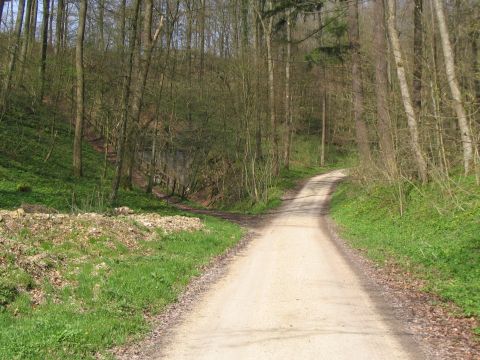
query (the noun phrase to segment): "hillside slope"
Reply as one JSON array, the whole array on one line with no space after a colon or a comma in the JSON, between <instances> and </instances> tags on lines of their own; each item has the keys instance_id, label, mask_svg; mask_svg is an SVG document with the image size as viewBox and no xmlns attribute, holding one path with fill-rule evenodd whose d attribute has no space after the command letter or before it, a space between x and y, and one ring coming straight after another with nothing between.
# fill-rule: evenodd
<instances>
[{"instance_id":1,"label":"hillside slope","mask_svg":"<svg viewBox=\"0 0 480 360\"><path fill-rule=\"evenodd\" d=\"M86 144L83 149L85 162L85 178L75 179L71 173L72 130L66 122L46 107L32 109L27 102L18 101L0 122L0 359L93 359L114 346L139 337L149 329L148 317L161 311L168 304L174 301L194 276L215 257L238 242L244 232L236 225L209 217L192 218L190 214L180 212L166 203L146 194L139 189L120 192L119 204L135 210L134 214L115 216L106 201L110 189L112 169L107 165L105 179L102 155ZM13 210L21 206L28 211Z\"/></svg>"}]
</instances>

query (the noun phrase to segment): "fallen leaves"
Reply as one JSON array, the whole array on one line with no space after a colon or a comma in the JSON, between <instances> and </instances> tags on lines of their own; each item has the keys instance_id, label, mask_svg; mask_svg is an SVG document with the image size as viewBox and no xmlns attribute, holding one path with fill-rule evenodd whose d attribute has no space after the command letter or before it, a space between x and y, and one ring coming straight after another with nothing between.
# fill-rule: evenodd
<instances>
[{"instance_id":1,"label":"fallen leaves","mask_svg":"<svg viewBox=\"0 0 480 360\"><path fill-rule=\"evenodd\" d=\"M62 288L69 284L62 274L67 262L65 258L45 249L49 247L57 248L71 244L83 252L89 251L95 254L94 242L100 242L107 248L114 249L120 244L131 250L138 248L141 241L147 241L156 237L158 231L168 234L183 231L192 232L202 230L204 226L200 219L182 216L164 216L154 213L135 214L132 210L127 207L118 208L113 212L118 215L111 216L95 213L69 214L61 214L50 211L43 213L41 207L29 207L27 212L22 208L12 211L0 210L0 273L8 277L12 271L20 271L31 277L36 285L46 281L56 288ZM33 304L39 304L44 301L45 297L40 287L36 286L23 286L19 291L29 291ZM101 271L106 264L99 264L95 271ZM76 258L68 261L77 263Z\"/></svg>"}]
</instances>

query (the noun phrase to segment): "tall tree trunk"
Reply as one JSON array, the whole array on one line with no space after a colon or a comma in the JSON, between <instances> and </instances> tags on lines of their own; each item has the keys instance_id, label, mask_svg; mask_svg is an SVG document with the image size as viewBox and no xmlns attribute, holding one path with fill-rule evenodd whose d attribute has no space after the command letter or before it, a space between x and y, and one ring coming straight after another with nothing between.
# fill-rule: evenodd
<instances>
[{"instance_id":1,"label":"tall tree trunk","mask_svg":"<svg viewBox=\"0 0 480 360\"><path fill-rule=\"evenodd\" d=\"M124 51L125 44L126 38L126 0L121 0L120 7L120 15L121 19L120 20L120 39L118 47Z\"/></svg>"},{"instance_id":2,"label":"tall tree trunk","mask_svg":"<svg viewBox=\"0 0 480 360\"><path fill-rule=\"evenodd\" d=\"M132 18L132 27L129 40L129 49L126 73L123 85L121 105L122 106L121 115L120 133L119 136L114 179L112 185L112 191L110 196L110 200L113 204L116 201L122 173L124 160L126 139L127 133L129 112L129 108L131 85L131 81L133 69L134 56L137 36L137 30L140 5L141 0L135 0L134 7L134 12Z\"/></svg>"},{"instance_id":3,"label":"tall tree trunk","mask_svg":"<svg viewBox=\"0 0 480 360\"><path fill-rule=\"evenodd\" d=\"M158 133L157 126L158 128L158 115L157 113L157 118L155 122L155 130L153 133L151 156L151 160L149 164L148 177L148 181L146 191L147 194L151 194L153 189L156 164L156 145Z\"/></svg>"},{"instance_id":4,"label":"tall tree trunk","mask_svg":"<svg viewBox=\"0 0 480 360\"><path fill-rule=\"evenodd\" d=\"M99 0L98 3L98 11L99 15L98 19L99 37L99 43L98 45L101 52L105 51L105 45L104 26L104 22L105 4L105 0Z\"/></svg>"},{"instance_id":5,"label":"tall tree trunk","mask_svg":"<svg viewBox=\"0 0 480 360\"><path fill-rule=\"evenodd\" d=\"M248 15L249 1L250 0L241 0L241 4L242 28L242 52L245 54L247 50L249 41Z\"/></svg>"},{"instance_id":6,"label":"tall tree trunk","mask_svg":"<svg viewBox=\"0 0 480 360\"><path fill-rule=\"evenodd\" d=\"M193 22L192 5L190 1L187 1L186 5L187 7L187 15L186 38L186 52L188 67L188 77L189 87L191 90L192 80L192 42ZM189 118L190 120L190 115Z\"/></svg>"},{"instance_id":7,"label":"tall tree trunk","mask_svg":"<svg viewBox=\"0 0 480 360\"><path fill-rule=\"evenodd\" d=\"M3 16L3 12L5 0L0 0L0 27L1 27Z\"/></svg>"},{"instance_id":8,"label":"tall tree trunk","mask_svg":"<svg viewBox=\"0 0 480 360\"><path fill-rule=\"evenodd\" d=\"M30 41L29 43L32 47L35 43L36 33L37 22L38 12L38 0L33 0L32 6L32 10L30 24Z\"/></svg>"},{"instance_id":9,"label":"tall tree trunk","mask_svg":"<svg viewBox=\"0 0 480 360\"><path fill-rule=\"evenodd\" d=\"M410 93L407 82L404 65L405 64L396 27L395 0L387 0L388 7L387 24L390 41L395 63L404 106L407 117L408 126L409 128L412 148L415 158L418 175L423 183L428 182L427 167L425 158L419 142L419 138L418 127L415 112L412 103Z\"/></svg>"},{"instance_id":10,"label":"tall tree trunk","mask_svg":"<svg viewBox=\"0 0 480 360\"><path fill-rule=\"evenodd\" d=\"M322 125L321 144L320 165L322 168L325 164L325 155L326 135L326 112L327 94L326 87L323 91L322 102Z\"/></svg>"},{"instance_id":11,"label":"tall tree trunk","mask_svg":"<svg viewBox=\"0 0 480 360\"><path fill-rule=\"evenodd\" d=\"M291 52L291 17L290 10L287 10L286 16L287 28L287 47L285 69L285 127L284 136L285 134L284 143L285 147L284 160L284 164L287 169L289 169L290 163L291 148L292 132L292 115L291 104L290 81L290 74Z\"/></svg>"},{"instance_id":12,"label":"tall tree trunk","mask_svg":"<svg viewBox=\"0 0 480 360\"><path fill-rule=\"evenodd\" d=\"M279 142L277 128L277 122L275 104L275 93L274 64L272 44L273 30L273 16L270 16L268 20L268 28L266 32L267 57L268 69L269 102L270 113L271 129L271 134L273 149L274 174L278 176L279 170ZM268 9L272 11L273 7L272 0L268 0Z\"/></svg>"},{"instance_id":13,"label":"tall tree trunk","mask_svg":"<svg viewBox=\"0 0 480 360\"><path fill-rule=\"evenodd\" d=\"M12 80L15 69L17 58L18 50L20 46L21 40L22 27L24 11L25 7L25 0L19 0L14 32L15 40L12 45L10 49L10 57L6 75L4 83L3 90L2 99L0 105L0 110L4 111L6 108Z\"/></svg>"},{"instance_id":14,"label":"tall tree trunk","mask_svg":"<svg viewBox=\"0 0 480 360\"><path fill-rule=\"evenodd\" d=\"M58 0L57 4L56 21L56 31L55 38L56 36L55 45L55 53L56 55L60 53L62 49L63 45L64 29L64 11L65 5L64 0Z\"/></svg>"},{"instance_id":15,"label":"tall tree trunk","mask_svg":"<svg viewBox=\"0 0 480 360\"><path fill-rule=\"evenodd\" d=\"M142 37L142 42L143 48L140 52L137 74L132 94L133 99L132 102L132 119L138 124L142 105L143 95L150 67L153 50L157 43L164 24L164 19L162 15L157 29L152 38L152 22L153 0L146 0L144 13Z\"/></svg>"},{"instance_id":16,"label":"tall tree trunk","mask_svg":"<svg viewBox=\"0 0 480 360\"><path fill-rule=\"evenodd\" d=\"M39 71L40 75L40 86L39 99L40 103L43 99L45 90L45 81L46 65L47 55L48 37L49 19L50 13L49 15L49 10L50 0L43 0L43 6L42 29L42 35L41 58Z\"/></svg>"},{"instance_id":17,"label":"tall tree trunk","mask_svg":"<svg viewBox=\"0 0 480 360\"><path fill-rule=\"evenodd\" d=\"M68 1L64 0L65 1L64 6L63 18L62 25L63 23L62 36L62 49L66 49L68 44L67 45L68 40L67 35L68 35L69 23L70 16L69 7L70 3Z\"/></svg>"},{"instance_id":18,"label":"tall tree trunk","mask_svg":"<svg viewBox=\"0 0 480 360\"><path fill-rule=\"evenodd\" d=\"M470 38L472 50L472 64L474 75L474 82L475 100L478 108L480 105L480 63L478 59L479 53L478 43L480 36L480 30L476 30L478 31L474 31L470 34Z\"/></svg>"},{"instance_id":19,"label":"tall tree trunk","mask_svg":"<svg viewBox=\"0 0 480 360\"><path fill-rule=\"evenodd\" d=\"M26 5L26 16L25 14L23 41L20 56L20 77L22 78L23 76L26 59L27 52L30 39L30 33L31 17L33 4L34 0L27 0Z\"/></svg>"},{"instance_id":20,"label":"tall tree trunk","mask_svg":"<svg viewBox=\"0 0 480 360\"><path fill-rule=\"evenodd\" d=\"M480 24L480 3L474 7L473 14L473 18L477 25L469 34L472 53L472 66L474 74L473 84L474 88L476 105L480 110L480 71L479 52L480 30L480 26L477 24ZM478 116L477 119L480 119Z\"/></svg>"},{"instance_id":21,"label":"tall tree trunk","mask_svg":"<svg viewBox=\"0 0 480 360\"><path fill-rule=\"evenodd\" d=\"M443 6L439 0L433 0L433 4L437 18L443 51L447 78L453 100L453 106L457 116L463 148L464 168L465 174L469 174L473 159L473 149L472 138L465 110L463 105L461 92L456 75L454 63L454 59L444 14Z\"/></svg>"},{"instance_id":22,"label":"tall tree trunk","mask_svg":"<svg viewBox=\"0 0 480 360\"><path fill-rule=\"evenodd\" d=\"M369 162L371 158L368 137L368 132L364 117L363 92L360 49L358 15L358 0L352 0L348 2L348 31L352 56L352 75L353 105L356 134L356 140L362 163L365 164Z\"/></svg>"},{"instance_id":23,"label":"tall tree trunk","mask_svg":"<svg viewBox=\"0 0 480 360\"><path fill-rule=\"evenodd\" d=\"M375 57L375 79L376 101L376 106L378 122L378 132L381 154L383 161L389 177L394 178L397 174L397 168L391 121L388 100L389 87L388 84L388 66L387 62L388 52L386 37L384 0L375 0L374 17L375 26L374 45L376 50Z\"/></svg>"},{"instance_id":24,"label":"tall tree trunk","mask_svg":"<svg viewBox=\"0 0 480 360\"><path fill-rule=\"evenodd\" d=\"M413 82L412 97L415 111L418 118L420 115L422 104L422 83L423 61L423 0L414 0L414 46L413 73Z\"/></svg>"},{"instance_id":25,"label":"tall tree trunk","mask_svg":"<svg viewBox=\"0 0 480 360\"><path fill-rule=\"evenodd\" d=\"M128 172L128 187L132 187L133 169L135 155L134 152L134 145L136 141L136 135L139 124L144 92L146 84L152 56L154 48L158 40L164 24L164 18L161 17L158 27L152 39L152 22L153 0L146 0L145 4L142 37L142 41L143 49L139 49L139 57L136 80L133 87L132 94L132 109L131 113L132 121L132 129L130 133L129 140L130 149L129 158L130 162Z\"/></svg>"},{"instance_id":26,"label":"tall tree trunk","mask_svg":"<svg viewBox=\"0 0 480 360\"><path fill-rule=\"evenodd\" d=\"M260 82L261 72L260 68L261 60L260 38L261 26L261 20L258 13L257 8L258 4L258 0L253 0L254 11L253 12L254 36L254 40L253 44L254 48L254 52L255 80L255 85L256 93L260 95ZM256 158L263 159L262 142L262 125L261 112L257 105L256 114L256 122L257 120L255 137L256 141Z\"/></svg>"},{"instance_id":27,"label":"tall tree trunk","mask_svg":"<svg viewBox=\"0 0 480 360\"><path fill-rule=\"evenodd\" d=\"M430 41L430 56L429 63L431 63L431 70L432 78L430 82L430 89L432 109L435 122L435 127L437 135L437 142L438 146L437 155L438 159L437 163L439 164L443 174L447 176L449 175L449 165L447 160L445 147L444 144L444 140L442 118L440 115L440 104L441 100L440 91L438 83L437 37L436 35L437 31L434 18L433 7L430 0L430 6L432 10L430 13L431 17L430 23L431 27L430 32L432 37Z\"/></svg>"},{"instance_id":28,"label":"tall tree trunk","mask_svg":"<svg viewBox=\"0 0 480 360\"><path fill-rule=\"evenodd\" d=\"M199 75L200 73L200 79L202 79L204 72L205 52L205 48L206 26L206 0L200 0L201 5L200 12L200 70Z\"/></svg>"},{"instance_id":29,"label":"tall tree trunk","mask_svg":"<svg viewBox=\"0 0 480 360\"><path fill-rule=\"evenodd\" d=\"M82 143L83 135L84 113L84 73L83 54L85 31L87 8L87 0L81 0L79 12L79 22L77 31L76 52L76 59L75 59L77 83L76 92L76 116L74 141L73 158L73 166L74 174L77 178L82 176Z\"/></svg>"},{"instance_id":30,"label":"tall tree trunk","mask_svg":"<svg viewBox=\"0 0 480 360\"><path fill-rule=\"evenodd\" d=\"M49 45L52 49L53 47L53 40L54 42L53 35L53 21L54 17L53 15L55 10L54 9L55 0L51 0L50 8L51 12L49 22Z\"/></svg>"}]
</instances>

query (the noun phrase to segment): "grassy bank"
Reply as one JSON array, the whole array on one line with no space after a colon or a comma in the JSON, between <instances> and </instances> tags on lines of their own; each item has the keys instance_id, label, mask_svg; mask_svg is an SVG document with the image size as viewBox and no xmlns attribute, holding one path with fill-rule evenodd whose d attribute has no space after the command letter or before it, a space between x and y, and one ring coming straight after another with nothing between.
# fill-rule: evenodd
<instances>
[{"instance_id":1,"label":"grassy bank","mask_svg":"<svg viewBox=\"0 0 480 360\"><path fill-rule=\"evenodd\" d=\"M400 215L396 188L388 186L363 187L350 181L340 185L332 200L332 217L340 224L344 237L356 248L364 250L369 257L380 263L387 260L396 262L416 276L426 281L426 291L434 292L446 300L453 301L468 315L480 316L480 192L473 178L457 178L441 190L440 186L433 184L421 187L406 185L406 197L404 201L404 214Z\"/></svg>"},{"instance_id":2,"label":"grassy bank","mask_svg":"<svg viewBox=\"0 0 480 360\"><path fill-rule=\"evenodd\" d=\"M109 194L113 169L108 165L104 176L104 167L103 156L86 143L83 147L84 177L78 180L72 175L73 128L51 109L43 106L32 109L27 100L17 99L18 103L0 120L0 208L17 208L23 203L45 205L63 211L102 211L108 208L107 199ZM168 207L163 203L149 199L138 190L130 191L121 190L118 205L128 205L136 209L147 208L157 211L169 211Z\"/></svg>"},{"instance_id":3,"label":"grassy bank","mask_svg":"<svg viewBox=\"0 0 480 360\"><path fill-rule=\"evenodd\" d=\"M150 328L145 315L157 314L168 304L174 301L193 276L198 275L202 266L234 244L241 238L242 231L238 226L208 217L203 218L205 229L198 231L166 234L160 230L150 230L132 220L121 227L98 224L95 219L51 220L39 220L35 222L21 218L17 222L4 217L0 222L0 359L93 359L97 352L104 353L108 348L144 334ZM108 166L104 177L103 157L87 144L83 148L85 176L81 179L74 179L71 169L73 130L68 124L47 107L32 108L20 99L0 121L0 209L14 209L24 204L41 204L67 213L87 211L108 211L107 198L111 183L112 169ZM179 215L178 211L166 204L136 189L132 191L121 190L118 205L127 206L140 212L151 212L163 215Z\"/></svg>"},{"instance_id":4,"label":"grassy bank","mask_svg":"<svg viewBox=\"0 0 480 360\"><path fill-rule=\"evenodd\" d=\"M22 230L14 240L17 245L22 247L22 259L11 259L12 249L3 249L6 263L1 268L0 299L4 300L0 308L0 359L94 359L97 352L101 353L113 346L138 337L150 329L145 316L159 313L166 305L174 301L193 276L198 275L201 267L209 262L212 257L221 253L238 241L243 233L238 226L210 218L204 218L205 229L191 233L185 232L166 235L159 231L129 243L112 233L104 232L100 235L93 234L84 239L76 228L62 241L53 243L48 233L28 234ZM33 262L47 273L37 282L34 275L18 265L18 261L28 261L33 258L42 260ZM139 232L146 231L133 223L134 230ZM42 300L37 305L35 299L40 292ZM89 229L99 229L94 223ZM19 286L29 291L18 291Z\"/></svg>"}]
</instances>

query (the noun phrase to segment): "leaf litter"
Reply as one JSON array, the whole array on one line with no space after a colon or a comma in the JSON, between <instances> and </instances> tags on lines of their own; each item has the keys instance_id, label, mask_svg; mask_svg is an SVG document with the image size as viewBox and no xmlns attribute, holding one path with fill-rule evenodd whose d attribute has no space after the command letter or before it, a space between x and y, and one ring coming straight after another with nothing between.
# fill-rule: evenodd
<instances>
[{"instance_id":1,"label":"leaf litter","mask_svg":"<svg viewBox=\"0 0 480 360\"><path fill-rule=\"evenodd\" d=\"M70 285L71 281L62 276L68 262L72 263L72 259L48 250L52 247L61 247L73 242L76 246L86 249L92 241L101 239L105 246L114 249L120 244L130 250L136 250L142 241L149 241L154 239L158 233L168 234L185 231L192 232L204 229L204 225L199 218L182 216L164 216L154 213L137 213L126 207L116 208L112 215L94 213L62 214L43 207L24 206L14 211L0 210L0 274L4 279L14 272L23 274L32 280L15 283L16 291L29 293L33 305L41 304L45 299L45 295L40 285L46 281L55 288L60 289ZM86 261L89 256L79 256L74 263ZM99 272L104 266L103 262L94 267L94 272Z\"/></svg>"}]
</instances>

